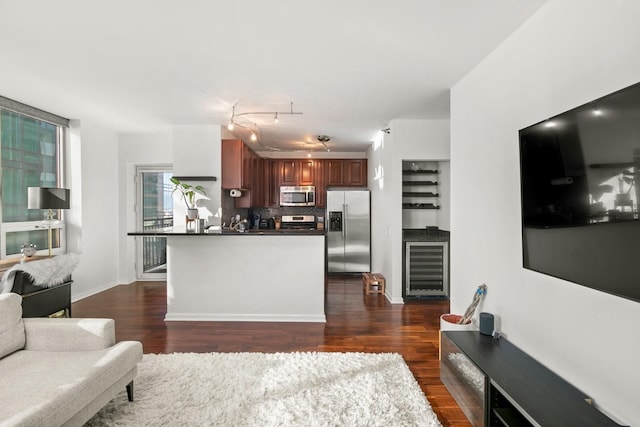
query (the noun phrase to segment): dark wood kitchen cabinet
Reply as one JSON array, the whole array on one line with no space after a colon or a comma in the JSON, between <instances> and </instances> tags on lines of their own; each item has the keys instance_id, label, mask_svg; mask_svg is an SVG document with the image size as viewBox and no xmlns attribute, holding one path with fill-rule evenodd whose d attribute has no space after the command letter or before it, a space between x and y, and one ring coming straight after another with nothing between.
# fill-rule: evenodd
<instances>
[{"instance_id":1,"label":"dark wood kitchen cabinet","mask_svg":"<svg viewBox=\"0 0 640 427\"><path fill-rule=\"evenodd\" d=\"M297 185L297 160L291 160L287 159L281 161L281 174L280 181L281 185L286 186L293 186Z\"/></svg>"},{"instance_id":2,"label":"dark wood kitchen cabinet","mask_svg":"<svg viewBox=\"0 0 640 427\"><path fill-rule=\"evenodd\" d=\"M266 158L262 158L263 166L262 175L263 179L262 186L264 192L263 195L263 202L262 207L279 207L279 183L273 169L278 167L278 163L277 160Z\"/></svg>"},{"instance_id":3,"label":"dark wood kitchen cabinet","mask_svg":"<svg viewBox=\"0 0 640 427\"><path fill-rule=\"evenodd\" d=\"M325 169L327 186L342 186L367 187L367 159L332 159L324 162L326 163Z\"/></svg>"},{"instance_id":4,"label":"dark wood kitchen cabinet","mask_svg":"<svg viewBox=\"0 0 640 427\"><path fill-rule=\"evenodd\" d=\"M275 207L279 206L279 201L281 181L280 181L282 173L282 160L274 159L270 159L270 179L269 200L268 207Z\"/></svg>"},{"instance_id":5,"label":"dark wood kitchen cabinet","mask_svg":"<svg viewBox=\"0 0 640 427\"><path fill-rule=\"evenodd\" d=\"M314 166L316 161L312 160L303 160L305 159L299 161L299 170L298 185L306 186L315 185L317 184L317 180L315 178L315 170Z\"/></svg>"},{"instance_id":6,"label":"dark wood kitchen cabinet","mask_svg":"<svg viewBox=\"0 0 640 427\"><path fill-rule=\"evenodd\" d=\"M240 140L223 139L221 145L221 186L222 190L240 189L243 193L241 197L233 199L235 208L248 208L253 206L259 196L259 190L254 191L255 180L254 171L257 167L257 162L260 158L254 151Z\"/></svg>"},{"instance_id":7,"label":"dark wood kitchen cabinet","mask_svg":"<svg viewBox=\"0 0 640 427\"><path fill-rule=\"evenodd\" d=\"M314 160L296 159L282 159L282 171L280 179L280 184L284 186L301 186L314 185Z\"/></svg>"},{"instance_id":8,"label":"dark wood kitchen cabinet","mask_svg":"<svg viewBox=\"0 0 640 427\"><path fill-rule=\"evenodd\" d=\"M344 181L343 174L343 160L337 159L325 160L325 174L326 172L325 181L327 186L342 186Z\"/></svg>"},{"instance_id":9,"label":"dark wood kitchen cabinet","mask_svg":"<svg viewBox=\"0 0 640 427\"><path fill-rule=\"evenodd\" d=\"M316 207L322 208L326 207L326 192L325 167L325 162L322 160L316 160L314 163L315 190L316 202Z\"/></svg>"},{"instance_id":10,"label":"dark wood kitchen cabinet","mask_svg":"<svg viewBox=\"0 0 640 427\"><path fill-rule=\"evenodd\" d=\"M344 185L349 186L367 186L367 159L349 159L344 161L343 165L344 173Z\"/></svg>"},{"instance_id":11,"label":"dark wood kitchen cabinet","mask_svg":"<svg viewBox=\"0 0 640 427\"><path fill-rule=\"evenodd\" d=\"M224 139L221 145L221 189L247 189L251 188L250 177L251 161L250 156L252 151L244 144L242 140L234 140Z\"/></svg>"},{"instance_id":12,"label":"dark wood kitchen cabinet","mask_svg":"<svg viewBox=\"0 0 640 427\"><path fill-rule=\"evenodd\" d=\"M251 182L250 199L251 197L250 207L261 207L265 206L264 199L265 191L264 193L263 170L263 159L256 155L252 156L251 177Z\"/></svg>"}]
</instances>

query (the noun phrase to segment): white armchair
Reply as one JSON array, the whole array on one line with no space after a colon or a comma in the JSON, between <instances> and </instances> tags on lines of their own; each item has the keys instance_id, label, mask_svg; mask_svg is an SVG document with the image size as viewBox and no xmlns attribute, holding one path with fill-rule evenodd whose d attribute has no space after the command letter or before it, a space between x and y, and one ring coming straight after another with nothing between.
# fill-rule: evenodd
<instances>
[{"instance_id":1,"label":"white armchair","mask_svg":"<svg viewBox=\"0 0 640 427\"><path fill-rule=\"evenodd\" d=\"M0 295L0 400L11 405L0 405L0 426L57 426L61 425L80 426L90 418L107 403L121 390L126 387L129 399L133 401L133 383L137 370L137 364L142 358L142 346L140 342L126 341L115 344L115 327L113 319L41 318L21 319L21 296L10 293Z\"/></svg>"}]
</instances>

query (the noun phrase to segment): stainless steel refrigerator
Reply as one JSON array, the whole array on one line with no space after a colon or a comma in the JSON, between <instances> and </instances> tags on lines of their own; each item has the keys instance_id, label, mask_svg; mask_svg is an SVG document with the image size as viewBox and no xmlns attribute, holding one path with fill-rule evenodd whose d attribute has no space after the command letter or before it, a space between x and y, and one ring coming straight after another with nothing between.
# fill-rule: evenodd
<instances>
[{"instance_id":1,"label":"stainless steel refrigerator","mask_svg":"<svg viewBox=\"0 0 640 427\"><path fill-rule=\"evenodd\" d=\"M328 189L327 194L327 213L325 219L327 223L327 260L329 273L349 273L370 272L370 247L371 237L370 214L370 194L368 190L348 189Z\"/></svg>"}]
</instances>

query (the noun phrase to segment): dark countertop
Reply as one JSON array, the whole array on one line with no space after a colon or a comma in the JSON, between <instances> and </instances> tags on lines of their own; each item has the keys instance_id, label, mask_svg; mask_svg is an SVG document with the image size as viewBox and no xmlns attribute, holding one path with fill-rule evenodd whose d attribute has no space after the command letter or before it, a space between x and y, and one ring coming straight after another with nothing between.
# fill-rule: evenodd
<instances>
[{"instance_id":1,"label":"dark countertop","mask_svg":"<svg viewBox=\"0 0 640 427\"><path fill-rule=\"evenodd\" d=\"M325 236L327 230L286 230L282 229L278 230L272 229L248 230L244 232L231 231L227 230L212 230L201 233L191 232L186 232L184 229L170 230L152 230L128 232L127 235L132 236L261 236L265 235L274 236L311 235Z\"/></svg>"},{"instance_id":2,"label":"dark countertop","mask_svg":"<svg viewBox=\"0 0 640 427\"><path fill-rule=\"evenodd\" d=\"M403 242L430 241L449 241L450 231L441 230L435 227L428 227L424 229L403 229Z\"/></svg>"}]
</instances>

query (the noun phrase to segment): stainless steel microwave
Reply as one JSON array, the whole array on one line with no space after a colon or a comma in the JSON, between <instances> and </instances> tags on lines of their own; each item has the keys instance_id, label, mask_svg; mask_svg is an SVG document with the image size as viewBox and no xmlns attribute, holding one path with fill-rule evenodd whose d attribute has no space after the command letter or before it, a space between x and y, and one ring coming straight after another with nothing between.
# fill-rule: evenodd
<instances>
[{"instance_id":1,"label":"stainless steel microwave","mask_svg":"<svg viewBox=\"0 0 640 427\"><path fill-rule=\"evenodd\" d=\"M315 186L280 186L280 206L315 206Z\"/></svg>"}]
</instances>

